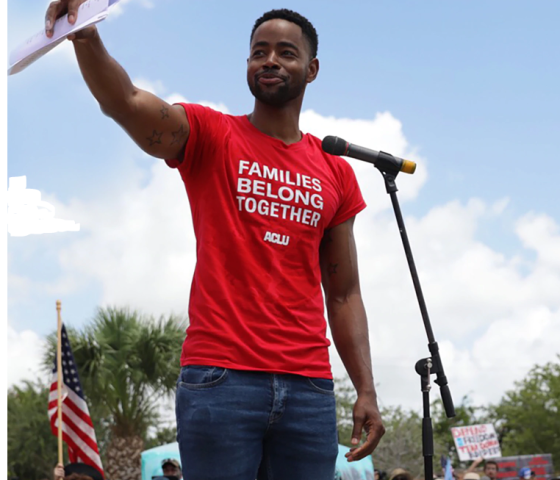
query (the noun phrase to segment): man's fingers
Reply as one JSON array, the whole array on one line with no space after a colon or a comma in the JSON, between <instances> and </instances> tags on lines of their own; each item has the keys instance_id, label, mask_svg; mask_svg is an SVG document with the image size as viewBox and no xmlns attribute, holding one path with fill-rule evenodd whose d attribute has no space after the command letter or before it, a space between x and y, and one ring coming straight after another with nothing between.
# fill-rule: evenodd
<instances>
[{"instance_id":1,"label":"man's fingers","mask_svg":"<svg viewBox=\"0 0 560 480\"><path fill-rule=\"evenodd\" d=\"M365 420L365 417L356 415L354 417L354 424L352 434L352 438L351 442L354 446L355 445L359 444L359 442L362 436L362 432Z\"/></svg>"},{"instance_id":2,"label":"man's fingers","mask_svg":"<svg viewBox=\"0 0 560 480\"><path fill-rule=\"evenodd\" d=\"M367 439L365 443L359 447L351 449L346 455L351 461L355 461L360 460L373 452L377 446L379 442L381 437L379 435L375 435L373 431L370 431L368 435Z\"/></svg>"},{"instance_id":3,"label":"man's fingers","mask_svg":"<svg viewBox=\"0 0 560 480\"><path fill-rule=\"evenodd\" d=\"M63 5L61 1L57 0L50 3L47 9L45 20L45 29L47 37L52 37L54 29L54 24L60 13L63 9Z\"/></svg>"}]
</instances>

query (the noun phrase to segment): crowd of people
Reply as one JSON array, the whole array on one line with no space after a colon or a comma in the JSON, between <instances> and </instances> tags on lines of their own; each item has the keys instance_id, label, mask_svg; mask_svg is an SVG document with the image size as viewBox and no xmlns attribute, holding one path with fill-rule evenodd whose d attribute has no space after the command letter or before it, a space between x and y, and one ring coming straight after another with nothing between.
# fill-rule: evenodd
<instances>
[{"instance_id":1,"label":"crowd of people","mask_svg":"<svg viewBox=\"0 0 560 480\"><path fill-rule=\"evenodd\" d=\"M53 474L54 480L104 480L104 479L100 472L92 466L82 463L70 463L65 466L59 463L55 468ZM152 480L182 480L183 477L180 462L172 458L162 460L161 466L163 475L152 477Z\"/></svg>"},{"instance_id":2,"label":"crowd of people","mask_svg":"<svg viewBox=\"0 0 560 480\"><path fill-rule=\"evenodd\" d=\"M476 460L465 470L456 469L452 471L453 480L497 480L499 468L498 462L491 460L485 461L482 470L480 466L483 462L482 458ZM88 465L81 463L71 463L66 465L59 464L55 467L53 476L55 480L104 480L99 471ZM161 464L162 470L162 476L154 476L151 480L182 480L182 469L180 463L175 459L169 458L163 460ZM389 472L378 469L374 469L374 480L414 480L414 476L408 471L402 468L396 468ZM536 473L528 467L523 467L518 472L518 480L535 480ZM442 469L442 475L438 476L434 475L434 480L445 480L445 469Z\"/></svg>"},{"instance_id":3,"label":"crowd of people","mask_svg":"<svg viewBox=\"0 0 560 480\"><path fill-rule=\"evenodd\" d=\"M475 460L466 470L456 469L452 469L451 473L454 480L497 480L498 476L499 466L497 462L492 460L483 461L483 457ZM375 473L374 480L414 480L414 476L409 472L402 468L396 468L389 473L375 468ZM517 480L536 480L536 473L528 467L523 467L517 473ZM443 468L440 476L434 475L434 480L445 480L445 468ZM479 466L484 462L484 465L482 469ZM516 480L512 475L511 480Z\"/></svg>"}]
</instances>

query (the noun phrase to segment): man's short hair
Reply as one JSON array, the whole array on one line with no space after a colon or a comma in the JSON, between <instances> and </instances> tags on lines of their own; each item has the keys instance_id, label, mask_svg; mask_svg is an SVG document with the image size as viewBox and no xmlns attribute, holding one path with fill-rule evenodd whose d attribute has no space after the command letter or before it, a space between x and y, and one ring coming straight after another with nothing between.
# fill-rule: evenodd
<instances>
[{"instance_id":1,"label":"man's short hair","mask_svg":"<svg viewBox=\"0 0 560 480\"><path fill-rule=\"evenodd\" d=\"M251 32L250 41L252 41L256 29L262 24L267 21L275 19L282 19L293 23L299 26L302 30L303 34L309 45L312 59L317 57L318 47L318 35L316 29L308 19L296 12L289 9L274 9L265 13L258 19L256 21Z\"/></svg>"},{"instance_id":2,"label":"man's short hair","mask_svg":"<svg viewBox=\"0 0 560 480\"><path fill-rule=\"evenodd\" d=\"M497 471L498 469L499 471L499 466L497 462L492 460L489 460L485 462L485 464L484 468L485 468L489 465L495 465Z\"/></svg>"}]
</instances>

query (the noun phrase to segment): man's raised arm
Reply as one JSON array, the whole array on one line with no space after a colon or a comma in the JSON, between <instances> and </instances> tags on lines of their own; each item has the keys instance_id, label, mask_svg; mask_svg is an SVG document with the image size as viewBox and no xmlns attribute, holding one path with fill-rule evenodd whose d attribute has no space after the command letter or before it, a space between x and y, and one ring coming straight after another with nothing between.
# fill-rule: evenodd
<instances>
[{"instance_id":1,"label":"man's raised arm","mask_svg":"<svg viewBox=\"0 0 560 480\"><path fill-rule=\"evenodd\" d=\"M173 106L154 95L134 86L125 70L108 54L102 42L96 27L91 26L68 37L73 42L80 69L88 87L100 105L102 111L121 126L143 151L155 157L166 159L181 158L190 132L190 128L185 111L180 105ZM50 3L45 19L47 36L52 36L52 27L57 18L67 13L70 23L75 23L79 6L86 0L61 0Z\"/></svg>"}]
</instances>

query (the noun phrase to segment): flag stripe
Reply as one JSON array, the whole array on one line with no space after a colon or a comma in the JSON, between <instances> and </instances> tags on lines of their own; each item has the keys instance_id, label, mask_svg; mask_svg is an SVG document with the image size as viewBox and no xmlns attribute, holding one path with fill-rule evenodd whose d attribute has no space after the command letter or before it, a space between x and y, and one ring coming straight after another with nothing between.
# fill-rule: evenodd
<instances>
[{"instance_id":1,"label":"flag stripe","mask_svg":"<svg viewBox=\"0 0 560 480\"><path fill-rule=\"evenodd\" d=\"M63 405L63 411L71 410L76 417L89 426L92 430L92 437L95 438L95 434L93 430L93 424L90 417L84 413L82 409L78 408L78 407L75 403L64 400ZM59 401L49 402L48 408L50 413L54 409L56 410Z\"/></svg>"},{"instance_id":2,"label":"flag stripe","mask_svg":"<svg viewBox=\"0 0 560 480\"><path fill-rule=\"evenodd\" d=\"M85 414L89 416L89 412L86 401L80 397L81 396L76 395L74 391L68 388L64 384L63 389L63 398L70 397L75 405L79 407ZM49 395L49 403L58 400L57 388L56 384L57 380L55 376L51 385L51 389Z\"/></svg>"},{"instance_id":3,"label":"flag stripe","mask_svg":"<svg viewBox=\"0 0 560 480\"><path fill-rule=\"evenodd\" d=\"M75 436L81 440L80 447L89 457L99 457L99 454L96 442L89 437L82 434L79 429L63 412L63 423L64 427L68 427L68 432L73 434L73 438ZM63 427L63 432L65 429Z\"/></svg>"},{"instance_id":4,"label":"flag stripe","mask_svg":"<svg viewBox=\"0 0 560 480\"><path fill-rule=\"evenodd\" d=\"M72 436L64 432L63 433L63 440L73 449L76 460L81 459L83 464L84 463L96 468L103 476L104 474L101 462L99 456L92 458L85 454L75 441L74 441Z\"/></svg>"},{"instance_id":5,"label":"flag stripe","mask_svg":"<svg viewBox=\"0 0 560 480\"><path fill-rule=\"evenodd\" d=\"M71 408L65 408L71 405L64 404L62 407L62 421L65 422L67 418L77 427L73 430L79 429L87 435L95 446L94 448L97 450L97 442L95 436L95 430L78 416L73 412Z\"/></svg>"}]
</instances>

